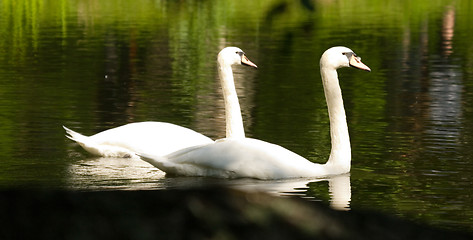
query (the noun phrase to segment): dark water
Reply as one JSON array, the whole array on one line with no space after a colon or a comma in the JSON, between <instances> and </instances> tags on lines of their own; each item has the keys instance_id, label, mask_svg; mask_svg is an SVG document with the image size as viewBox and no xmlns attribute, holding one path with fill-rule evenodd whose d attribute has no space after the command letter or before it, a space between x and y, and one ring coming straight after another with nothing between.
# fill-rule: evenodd
<instances>
[{"instance_id":1,"label":"dark water","mask_svg":"<svg viewBox=\"0 0 473 240\"><path fill-rule=\"evenodd\" d=\"M89 190L183 188L221 184L243 189L268 191L274 194L295 194L346 209L373 209L445 228L473 231L473 106L473 59L472 7L470 1L351 1L347 0L331 1L156 1L38 1L4 1L0 2L0 188L59 188ZM242 48L259 69L235 68L237 86L248 136L279 144L315 162L325 163L330 149L328 118L318 67L318 59L324 50L334 45L344 45L354 50L373 71L368 73L351 69L339 70L349 125L353 154L351 175L327 179L278 181L222 180L199 178L170 178L146 163L137 160L94 158L63 136L62 124L87 135L127 123L147 120L166 121L192 128L215 139L224 137L224 109L216 69L216 55L223 47L232 45Z\"/></svg>"}]
</instances>

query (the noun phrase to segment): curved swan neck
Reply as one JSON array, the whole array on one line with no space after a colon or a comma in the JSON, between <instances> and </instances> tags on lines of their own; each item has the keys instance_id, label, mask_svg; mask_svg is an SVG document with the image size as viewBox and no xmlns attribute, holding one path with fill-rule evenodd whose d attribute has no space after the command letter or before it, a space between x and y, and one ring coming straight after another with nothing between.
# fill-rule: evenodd
<instances>
[{"instance_id":1,"label":"curved swan neck","mask_svg":"<svg viewBox=\"0 0 473 240\"><path fill-rule=\"evenodd\" d=\"M219 63L219 73L221 84L224 100L225 107L226 125L226 138L244 138L245 136L241 111L235 86L234 82L233 73L231 66Z\"/></svg>"},{"instance_id":2,"label":"curved swan neck","mask_svg":"<svg viewBox=\"0 0 473 240\"><path fill-rule=\"evenodd\" d=\"M346 118L343 101L341 89L339 85L338 76L336 69L328 67L324 67L321 62L321 74L330 121L331 147L331 151L329 159L326 164L342 168L348 172L350 168L351 156L351 151L348 128Z\"/></svg>"}]
</instances>

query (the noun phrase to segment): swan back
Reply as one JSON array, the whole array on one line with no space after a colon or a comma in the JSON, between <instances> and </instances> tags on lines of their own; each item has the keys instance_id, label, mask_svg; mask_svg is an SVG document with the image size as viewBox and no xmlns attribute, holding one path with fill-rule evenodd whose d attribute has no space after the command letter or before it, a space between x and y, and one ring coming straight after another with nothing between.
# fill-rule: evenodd
<instances>
[{"instance_id":1,"label":"swan back","mask_svg":"<svg viewBox=\"0 0 473 240\"><path fill-rule=\"evenodd\" d=\"M269 179L298 178L302 177L325 176L331 174L323 165L312 163L299 155L278 145L255 139L249 138L226 138L207 145L192 147L180 150L163 157L159 157L139 154L143 160L147 161L153 165L170 174L192 176L201 176L225 178L246 178Z\"/></svg>"},{"instance_id":2,"label":"swan back","mask_svg":"<svg viewBox=\"0 0 473 240\"><path fill-rule=\"evenodd\" d=\"M104 131L91 136L85 136L64 127L69 135L67 137L79 143L85 150L94 155L109 157L133 157L137 153L145 153L155 155L165 155L187 147L213 142L213 140L191 129L165 122L138 122L128 124Z\"/></svg>"}]
</instances>

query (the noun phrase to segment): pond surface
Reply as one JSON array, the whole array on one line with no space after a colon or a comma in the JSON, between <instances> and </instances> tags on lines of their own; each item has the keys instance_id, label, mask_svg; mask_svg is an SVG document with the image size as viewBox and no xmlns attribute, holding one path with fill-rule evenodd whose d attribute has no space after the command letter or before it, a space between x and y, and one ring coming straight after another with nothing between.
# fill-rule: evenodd
<instances>
[{"instance_id":1,"label":"pond surface","mask_svg":"<svg viewBox=\"0 0 473 240\"><path fill-rule=\"evenodd\" d=\"M16 2L7 0L0 3L0 188L58 188L88 190L123 190L187 188L212 185L223 185L248 190L262 190L278 195L297 195L329 204L338 209L369 209L388 213L444 228L473 231L473 90L473 53L472 4L468 1L377 1L373 0L297 1L143 1L47 1L33 0ZM339 70L352 144L352 172L348 175L324 179L305 179L278 181L260 181L248 179L224 180L202 178L166 177L163 172L140 160L100 158L91 156L64 136L63 125L87 135L132 122L147 121L165 121L191 128L214 139L225 136L224 111L216 67L216 55L225 46L241 47L259 70L235 66L235 77L247 135L283 146L314 162L325 163L330 151L328 116L317 63L324 50L335 45L344 45L354 50L371 69L371 73L349 69Z\"/></svg>"}]
</instances>

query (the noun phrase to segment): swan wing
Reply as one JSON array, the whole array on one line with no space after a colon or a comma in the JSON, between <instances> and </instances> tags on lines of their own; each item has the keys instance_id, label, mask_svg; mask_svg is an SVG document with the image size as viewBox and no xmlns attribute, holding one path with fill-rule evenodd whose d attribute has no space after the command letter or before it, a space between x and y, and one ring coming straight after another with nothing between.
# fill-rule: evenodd
<instances>
[{"instance_id":1,"label":"swan wing","mask_svg":"<svg viewBox=\"0 0 473 240\"><path fill-rule=\"evenodd\" d=\"M171 174L193 176L202 176L232 178L239 178L276 179L287 178L308 177L313 176L319 164L315 164L296 154L280 146L259 140L248 138L234 139L231 138L218 140L213 143L183 149L163 157L155 157L145 156L145 160L164 171Z\"/></svg>"},{"instance_id":2,"label":"swan wing","mask_svg":"<svg viewBox=\"0 0 473 240\"><path fill-rule=\"evenodd\" d=\"M129 157L138 152L153 155L165 155L187 147L213 142L213 140L193 130L170 123L160 122L140 122L136 123L132 123L104 131L88 137L73 131L65 127L68 136L67 137L77 142L86 150L95 155L114 157Z\"/></svg>"}]
</instances>

